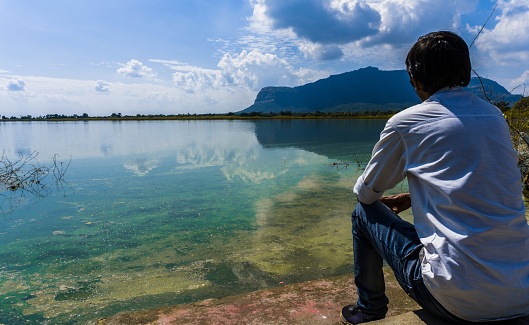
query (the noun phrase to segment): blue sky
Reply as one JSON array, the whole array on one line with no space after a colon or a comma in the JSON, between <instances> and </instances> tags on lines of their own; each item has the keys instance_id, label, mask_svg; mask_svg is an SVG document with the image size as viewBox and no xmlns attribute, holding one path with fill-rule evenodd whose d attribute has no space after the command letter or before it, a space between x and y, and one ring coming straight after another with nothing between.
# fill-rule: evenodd
<instances>
[{"instance_id":1,"label":"blue sky","mask_svg":"<svg viewBox=\"0 0 529 325\"><path fill-rule=\"evenodd\" d=\"M497 9L471 50L474 69L482 76L496 80L509 90L517 86L513 93L523 93L525 84L529 85L529 0L251 0L75 0L0 0L0 114L7 116L87 113L92 116L109 115L114 112L125 114L140 114L219 113L242 110L252 104L258 91L265 86L297 86L336 74L371 66L386 70L404 69L404 59L409 48L420 35L437 30L451 30L459 34L470 44L496 4Z\"/></svg>"}]
</instances>

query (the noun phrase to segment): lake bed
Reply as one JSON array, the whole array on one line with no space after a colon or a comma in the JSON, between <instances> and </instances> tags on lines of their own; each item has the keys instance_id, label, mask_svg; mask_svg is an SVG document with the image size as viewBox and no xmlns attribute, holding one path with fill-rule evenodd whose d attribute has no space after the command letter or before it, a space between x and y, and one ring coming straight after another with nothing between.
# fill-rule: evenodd
<instances>
[{"instance_id":1,"label":"lake bed","mask_svg":"<svg viewBox=\"0 0 529 325\"><path fill-rule=\"evenodd\" d=\"M353 262L350 215L356 203L352 190L384 125L385 120L260 120L256 121L148 121L22 122L0 124L0 134L5 155L11 158L39 151L39 163L45 166L56 153L61 161L72 161L66 175L66 191L57 191L39 200L29 197L22 198L13 211L0 219L0 324L85 324L121 312L155 308L226 296L298 282L351 273ZM389 193L407 191L407 183L403 183ZM402 216L411 222L411 211Z\"/></svg>"}]
</instances>

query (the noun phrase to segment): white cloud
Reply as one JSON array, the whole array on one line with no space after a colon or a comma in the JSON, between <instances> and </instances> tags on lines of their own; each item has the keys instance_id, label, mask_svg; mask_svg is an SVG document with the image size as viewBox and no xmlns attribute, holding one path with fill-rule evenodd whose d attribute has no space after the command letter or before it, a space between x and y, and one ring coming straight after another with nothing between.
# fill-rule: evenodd
<instances>
[{"instance_id":1,"label":"white cloud","mask_svg":"<svg viewBox=\"0 0 529 325\"><path fill-rule=\"evenodd\" d=\"M218 88L220 81L220 71L187 66L179 66L178 71L173 74L173 81L177 86L181 87L186 91L191 93L202 90L210 88Z\"/></svg>"},{"instance_id":2,"label":"white cloud","mask_svg":"<svg viewBox=\"0 0 529 325\"><path fill-rule=\"evenodd\" d=\"M26 84L24 80L20 79L12 79L14 80L10 80L7 86L7 89L11 91L23 91L25 90L25 86Z\"/></svg>"},{"instance_id":3,"label":"white cloud","mask_svg":"<svg viewBox=\"0 0 529 325\"><path fill-rule=\"evenodd\" d=\"M302 39L321 45L344 45L353 43L358 46L369 47L380 45L398 46L415 42L418 36L437 29L458 29L460 24L460 15L472 11L477 4L478 0L448 0L444 1L432 0L321 0L299 1L267 0L253 0L254 12L250 20L253 30L267 31L281 29L288 30ZM335 57L339 57L338 52L334 47ZM320 56L319 59L326 59L326 56Z\"/></svg>"},{"instance_id":4,"label":"white cloud","mask_svg":"<svg viewBox=\"0 0 529 325\"><path fill-rule=\"evenodd\" d=\"M287 61L269 53L262 53L256 50L249 52L243 51L239 54L232 55L226 53L217 65L221 70L221 77L224 83L230 85L242 85L254 90L259 90L266 86L272 86L281 85L286 86L297 85L302 81L304 76L293 68Z\"/></svg>"},{"instance_id":5,"label":"white cloud","mask_svg":"<svg viewBox=\"0 0 529 325\"><path fill-rule=\"evenodd\" d=\"M299 45L300 51L304 53L305 58L311 58L321 60L333 60L343 58L344 54L343 50L339 46L333 45L323 45L315 43L308 42L304 42Z\"/></svg>"},{"instance_id":6,"label":"white cloud","mask_svg":"<svg viewBox=\"0 0 529 325\"><path fill-rule=\"evenodd\" d=\"M522 86L522 88L525 88L524 85L529 85L529 70L525 70L523 74L518 78L514 79L511 83L512 88L513 87L517 87Z\"/></svg>"},{"instance_id":7,"label":"white cloud","mask_svg":"<svg viewBox=\"0 0 529 325\"><path fill-rule=\"evenodd\" d=\"M381 20L380 14L364 1L328 1L316 0L300 1L266 0L266 5L265 14L270 18L272 27L278 29L290 29L299 36L312 42L322 44L344 44L359 40L377 33Z\"/></svg>"},{"instance_id":8,"label":"white cloud","mask_svg":"<svg viewBox=\"0 0 529 325\"><path fill-rule=\"evenodd\" d=\"M109 62L101 61L103 62L89 62L89 65L94 66L103 66L110 67L113 65Z\"/></svg>"},{"instance_id":9,"label":"white cloud","mask_svg":"<svg viewBox=\"0 0 529 325\"><path fill-rule=\"evenodd\" d=\"M207 69L187 64L174 60L148 60L153 64L162 64L173 70L172 83L152 78L147 82L129 83L98 80L80 80L27 76L21 77L12 75L6 76L0 75L0 84L11 84L11 87L0 87L0 107L8 107L3 114L16 116L29 114L35 116L50 114L80 114L85 112L91 116L107 116L114 112L120 112L124 115L149 114L221 113L234 112L247 108L253 103L258 91L264 86L296 86L327 77L330 73L304 68L295 68L287 61L274 54L254 50L237 53L226 53L220 58L216 69ZM152 70L134 59L118 71L125 75L146 76L153 75ZM21 90L26 82L32 86L30 90L14 92L9 90L16 86ZM105 96L100 96L101 92L105 92Z\"/></svg>"},{"instance_id":10,"label":"white cloud","mask_svg":"<svg viewBox=\"0 0 529 325\"><path fill-rule=\"evenodd\" d=\"M249 19L249 25L246 29L249 35L238 40L239 49L266 49L266 53L277 54L279 58L287 58L292 65L308 67L312 72L321 67L322 61L338 60L341 62L329 63L336 66L348 63L347 67L342 66L340 70L346 69L351 70L369 65L385 69L402 69L405 56L411 45L422 35L437 30L456 30L460 28L461 14L469 13L476 9L478 0L359 0L326 0L292 1L281 3L277 0L252 0L253 14ZM348 20L363 9L372 13L358 20L368 25L368 32L356 33L360 30L351 30ZM328 76L330 72L319 71L319 78ZM319 30L313 32L310 26L320 26Z\"/></svg>"},{"instance_id":11,"label":"white cloud","mask_svg":"<svg viewBox=\"0 0 529 325\"><path fill-rule=\"evenodd\" d=\"M190 93L207 89L218 89L236 86L254 91L258 91L265 86L294 86L313 81L326 76L325 73L307 69L296 69L289 64L286 60L280 59L277 55L268 53L262 53L258 50L249 51L244 50L239 54L233 54L227 53L222 57L217 65L218 69L206 69L185 64L177 61L161 60L150 60L150 61L164 64L176 71L173 75L173 82L179 87Z\"/></svg>"},{"instance_id":12,"label":"white cloud","mask_svg":"<svg viewBox=\"0 0 529 325\"><path fill-rule=\"evenodd\" d=\"M371 5L381 14L381 22L378 33L374 35L365 37L361 42L362 46L368 47L375 45L386 44L394 46L416 42L417 37L432 31L442 29L454 30L458 28L460 24L460 14L467 8L472 6L468 3L474 3L477 1L453 0L440 1L430 0L388 0L384 1L370 1Z\"/></svg>"},{"instance_id":13,"label":"white cloud","mask_svg":"<svg viewBox=\"0 0 529 325\"><path fill-rule=\"evenodd\" d=\"M137 60L133 59L125 64L119 64L123 67L117 70L117 72L121 74L126 76L135 78L148 77L154 77L155 75L152 71L152 69L148 67L143 65L143 63Z\"/></svg>"},{"instance_id":14,"label":"white cloud","mask_svg":"<svg viewBox=\"0 0 529 325\"><path fill-rule=\"evenodd\" d=\"M110 89L109 83L106 82L102 80L98 80L96 83L95 90L99 92L108 92Z\"/></svg>"},{"instance_id":15,"label":"white cloud","mask_svg":"<svg viewBox=\"0 0 529 325\"><path fill-rule=\"evenodd\" d=\"M189 93L194 93L197 91L208 89L218 89L222 83L220 70L206 69L186 64L176 60L169 60L151 59L149 61L163 64L175 71L173 74L173 81L175 85Z\"/></svg>"},{"instance_id":16,"label":"white cloud","mask_svg":"<svg viewBox=\"0 0 529 325\"><path fill-rule=\"evenodd\" d=\"M228 87L208 88L194 94L173 85L156 82L146 83L135 83L107 82L112 91L107 92L104 97L94 90L95 80L80 80L27 76L23 76L26 83L31 85L31 90L22 91L11 91L6 87L0 87L0 107L2 107L2 115L9 116L31 115L36 116L51 114L65 114L69 115L86 113L92 116L107 116L114 112L120 112L124 115L149 114L225 113L239 111L251 105L255 98L256 92L244 87ZM0 76L0 84L6 84L12 79L22 79L16 76Z\"/></svg>"},{"instance_id":17,"label":"white cloud","mask_svg":"<svg viewBox=\"0 0 529 325\"><path fill-rule=\"evenodd\" d=\"M476 42L476 46L481 50L486 52L492 57L495 62L503 64L524 63L526 64L529 59L529 3L525 0L513 0L509 1L500 1L498 7L501 13L496 19L497 23L492 29L484 29Z\"/></svg>"}]
</instances>

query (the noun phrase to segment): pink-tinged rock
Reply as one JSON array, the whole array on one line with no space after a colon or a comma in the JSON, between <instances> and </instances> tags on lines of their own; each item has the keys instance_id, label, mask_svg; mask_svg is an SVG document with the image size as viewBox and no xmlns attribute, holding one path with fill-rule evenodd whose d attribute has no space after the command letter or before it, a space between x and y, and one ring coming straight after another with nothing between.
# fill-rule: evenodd
<instances>
[{"instance_id":1,"label":"pink-tinged rock","mask_svg":"<svg viewBox=\"0 0 529 325\"><path fill-rule=\"evenodd\" d=\"M119 325L148 324L152 325L213 324L223 325L246 324L272 325L279 324L308 324L312 325L340 323L340 312L343 306L356 302L357 298L353 275L346 275L332 278L295 284L234 296L217 299L210 299L190 304L139 312L135 312L108 317L97 322L98 325ZM388 316L401 314L419 309L416 303L403 292L392 275L387 271L387 294L390 300L390 309Z\"/></svg>"}]
</instances>

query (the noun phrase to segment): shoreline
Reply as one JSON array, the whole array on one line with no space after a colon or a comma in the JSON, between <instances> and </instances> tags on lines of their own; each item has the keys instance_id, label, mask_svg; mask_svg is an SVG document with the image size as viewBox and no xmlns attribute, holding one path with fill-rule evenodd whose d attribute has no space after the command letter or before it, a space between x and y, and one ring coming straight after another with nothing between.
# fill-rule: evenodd
<instances>
[{"instance_id":1,"label":"shoreline","mask_svg":"<svg viewBox=\"0 0 529 325\"><path fill-rule=\"evenodd\" d=\"M206 324L229 325L255 324L280 325L286 324L299 325L341 325L340 312L343 306L356 302L357 297L353 273L340 276L309 281L232 296L208 299L187 304L165 307L149 310L127 312L104 318L96 321L96 325L163 325L179 324L197 325ZM448 325L451 324L438 318L423 309L405 293L398 283L389 267L384 267L384 273L386 288L386 294L389 300L388 311L386 318L371 323L375 324L400 325ZM529 316L516 319L475 324L502 325L529 325Z\"/></svg>"},{"instance_id":2,"label":"shoreline","mask_svg":"<svg viewBox=\"0 0 529 325\"><path fill-rule=\"evenodd\" d=\"M352 119L378 119L382 120L389 119L392 115L376 115L374 116L269 116L271 117L263 116L167 116L161 117L157 116L147 117L100 117L78 118L54 118L50 119L44 118L20 119L0 119L0 122L47 122L76 121L82 122L91 121L139 121L162 120L295 120L329 120Z\"/></svg>"},{"instance_id":3,"label":"shoreline","mask_svg":"<svg viewBox=\"0 0 529 325\"><path fill-rule=\"evenodd\" d=\"M227 325L244 324L322 324L340 324L340 311L343 306L356 302L357 298L353 274L339 276L318 280L309 281L256 291L244 294L219 298L214 298L187 304L166 307L150 310L127 312L97 320L96 325L171 324L223 324ZM386 288L390 303L388 317L415 311L421 309L399 286L390 269L385 266Z\"/></svg>"}]
</instances>

